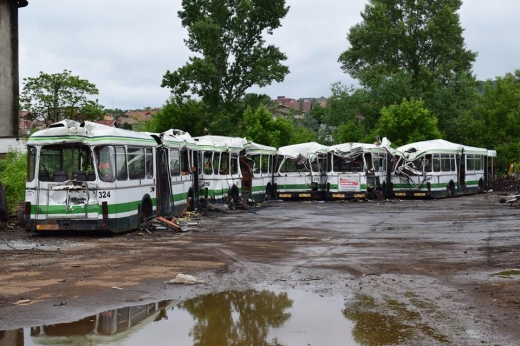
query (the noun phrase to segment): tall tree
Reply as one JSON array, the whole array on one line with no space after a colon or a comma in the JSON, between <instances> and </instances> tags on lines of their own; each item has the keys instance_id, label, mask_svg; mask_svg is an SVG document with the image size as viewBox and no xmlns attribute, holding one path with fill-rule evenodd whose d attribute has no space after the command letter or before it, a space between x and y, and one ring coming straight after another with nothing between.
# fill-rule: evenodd
<instances>
[{"instance_id":1,"label":"tall tree","mask_svg":"<svg viewBox=\"0 0 520 346\"><path fill-rule=\"evenodd\" d=\"M78 76L73 76L69 70L65 70L61 73L49 74L43 72L37 77L28 77L23 79L23 88L20 97L20 108L29 111L33 119L37 118L42 119L50 120L54 122L64 119L83 120L94 120L101 119L105 113L103 106L99 104L97 99L93 101L91 98L99 93L96 85Z\"/></svg>"},{"instance_id":2,"label":"tall tree","mask_svg":"<svg viewBox=\"0 0 520 346\"><path fill-rule=\"evenodd\" d=\"M146 124L146 130L152 132L163 132L169 129L180 129L189 133L193 136L198 136L207 134L204 130L208 125L205 121L203 106L200 101L190 100L181 104L177 104L176 99L172 98L166 102L166 103Z\"/></svg>"},{"instance_id":3,"label":"tall tree","mask_svg":"<svg viewBox=\"0 0 520 346\"><path fill-rule=\"evenodd\" d=\"M514 162L518 165L520 161L520 70L517 70L513 73L508 73L504 76L499 77L495 80L488 80L483 85L482 93L477 96L477 101L473 118L468 116L468 121L464 124L465 132L469 134L468 144L497 150L497 156L498 170L503 172L508 168L510 163Z\"/></svg>"},{"instance_id":4,"label":"tall tree","mask_svg":"<svg viewBox=\"0 0 520 346\"><path fill-rule=\"evenodd\" d=\"M283 0L274 1L264 0L182 0L183 10L178 12L183 25L188 31L188 37L185 41L188 48L198 55L190 57L187 64L173 72L167 71L160 86L170 88L174 97L183 100L192 95L198 95L206 106L213 112L218 113L222 110L232 109L242 98L248 89L254 85L262 87L268 85L273 81L281 82L289 72L289 68L281 63L288 58L276 46L265 44L264 34L273 34L273 30L281 26L281 19L285 17L289 9Z\"/></svg>"},{"instance_id":5,"label":"tall tree","mask_svg":"<svg viewBox=\"0 0 520 346\"><path fill-rule=\"evenodd\" d=\"M370 0L361 14L363 21L350 28L347 37L351 47L340 55L339 60L345 72L360 80L363 85L370 85L381 76L391 76L403 70L411 74L414 86L423 92L433 92L439 84L443 85L461 74L469 74L477 54L466 49L463 36L463 32L457 12L462 4L462 0Z\"/></svg>"},{"instance_id":6,"label":"tall tree","mask_svg":"<svg viewBox=\"0 0 520 346\"><path fill-rule=\"evenodd\" d=\"M260 105L254 112L250 106L244 111L244 124L245 134L248 139L261 144L277 147L309 141L316 141L317 137L316 133L307 127L301 126L297 126L292 119L283 117L273 118L273 115L266 109L264 105Z\"/></svg>"},{"instance_id":7,"label":"tall tree","mask_svg":"<svg viewBox=\"0 0 520 346\"><path fill-rule=\"evenodd\" d=\"M408 100L404 99L400 105L393 105L388 107L384 107L381 111L382 115L373 131L373 136L387 137L394 145L399 146L409 143L426 140L437 139L441 137L441 133L437 125L437 120L428 109L424 108L424 101L412 99Z\"/></svg>"}]
</instances>

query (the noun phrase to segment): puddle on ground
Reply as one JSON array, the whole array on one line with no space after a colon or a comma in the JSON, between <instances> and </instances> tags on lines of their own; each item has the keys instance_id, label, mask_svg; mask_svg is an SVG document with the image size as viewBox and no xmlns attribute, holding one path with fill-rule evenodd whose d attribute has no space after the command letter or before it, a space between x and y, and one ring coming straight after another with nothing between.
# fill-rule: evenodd
<instances>
[{"instance_id":1,"label":"puddle on ground","mask_svg":"<svg viewBox=\"0 0 520 346\"><path fill-rule=\"evenodd\" d=\"M382 345L392 345L398 342L405 342L412 334L411 328L398 321L403 316L386 316L370 312L363 312L357 309L346 309L343 296L330 297L296 290L282 292L249 290L250 291L229 291L201 296L183 301L164 301L137 306L126 307L107 311L72 322L52 325L44 325L8 331L0 331L0 346L58 345L150 345L225 346L229 345L244 346L262 345L267 346L290 345Z\"/></svg>"},{"instance_id":2,"label":"puddle on ground","mask_svg":"<svg viewBox=\"0 0 520 346\"><path fill-rule=\"evenodd\" d=\"M352 331L352 335L355 341L362 345L374 346L379 345L416 344L415 340L420 339L428 339L433 340L438 344L446 344L449 340L444 336L423 322L419 312L409 310L404 303L388 298L384 298L384 310L390 312L386 314L379 312L382 308L376 304L374 298L366 295L359 295L355 301L343 310L344 316L355 323ZM416 299L412 293L411 295L405 294L409 298L413 305L428 308L427 303Z\"/></svg>"}]
</instances>

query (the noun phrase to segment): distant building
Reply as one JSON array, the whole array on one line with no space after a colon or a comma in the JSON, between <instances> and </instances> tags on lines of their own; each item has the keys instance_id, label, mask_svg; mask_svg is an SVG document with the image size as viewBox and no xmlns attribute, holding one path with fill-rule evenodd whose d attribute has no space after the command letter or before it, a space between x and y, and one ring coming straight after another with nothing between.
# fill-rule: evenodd
<instances>
[{"instance_id":1,"label":"distant building","mask_svg":"<svg viewBox=\"0 0 520 346\"><path fill-rule=\"evenodd\" d=\"M134 130L139 130L140 125L150 120L154 114L155 114L161 109L157 108L152 110L134 111L125 112L125 116L119 117L116 122L118 127L123 128Z\"/></svg>"},{"instance_id":2,"label":"distant building","mask_svg":"<svg viewBox=\"0 0 520 346\"><path fill-rule=\"evenodd\" d=\"M30 114L28 111L24 111L20 113L19 120L19 135L22 136L28 136L33 126L32 124L32 120L28 119L30 118Z\"/></svg>"},{"instance_id":3,"label":"distant building","mask_svg":"<svg viewBox=\"0 0 520 346\"><path fill-rule=\"evenodd\" d=\"M306 114L312 110L315 104L325 107L327 103L327 99L322 97L323 98L301 98L297 100L292 98L288 98L284 96L279 96L272 101L276 106L269 109L275 118L282 116L286 117L291 116L298 118L302 118Z\"/></svg>"}]
</instances>

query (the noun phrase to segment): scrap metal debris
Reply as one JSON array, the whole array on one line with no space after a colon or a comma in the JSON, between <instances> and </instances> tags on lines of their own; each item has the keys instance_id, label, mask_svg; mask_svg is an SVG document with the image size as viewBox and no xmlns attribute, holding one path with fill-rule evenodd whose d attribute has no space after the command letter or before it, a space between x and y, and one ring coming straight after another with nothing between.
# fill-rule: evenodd
<instances>
[{"instance_id":1,"label":"scrap metal debris","mask_svg":"<svg viewBox=\"0 0 520 346\"><path fill-rule=\"evenodd\" d=\"M507 196L500 198L499 202L502 203L507 203L511 206L518 206L520 195L510 195L512 196Z\"/></svg>"},{"instance_id":2,"label":"scrap metal debris","mask_svg":"<svg viewBox=\"0 0 520 346\"><path fill-rule=\"evenodd\" d=\"M188 285L195 284L203 283L205 282L201 279L191 275L188 275L180 273L175 277L176 278L169 281L164 282L166 283L173 284L184 284Z\"/></svg>"}]
</instances>

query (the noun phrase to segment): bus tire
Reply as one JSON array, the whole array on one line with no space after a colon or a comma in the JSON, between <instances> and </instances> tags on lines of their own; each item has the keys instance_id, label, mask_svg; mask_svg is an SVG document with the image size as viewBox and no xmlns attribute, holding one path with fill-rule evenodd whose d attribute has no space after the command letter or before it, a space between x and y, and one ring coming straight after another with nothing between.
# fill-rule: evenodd
<instances>
[{"instance_id":1,"label":"bus tire","mask_svg":"<svg viewBox=\"0 0 520 346\"><path fill-rule=\"evenodd\" d=\"M239 191L238 187L235 185L233 185L229 193L228 200L230 206L231 206L240 202L240 198Z\"/></svg>"},{"instance_id":2,"label":"bus tire","mask_svg":"<svg viewBox=\"0 0 520 346\"><path fill-rule=\"evenodd\" d=\"M272 196L272 187L270 183L268 183L266 187L265 197L265 201L269 200Z\"/></svg>"},{"instance_id":3,"label":"bus tire","mask_svg":"<svg viewBox=\"0 0 520 346\"><path fill-rule=\"evenodd\" d=\"M143 197L140 209L139 218L139 223L138 227L153 215L153 208L150 196L148 195L147 195Z\"/></svg>"},{"instance_id":4,"label":"bus tire","mask_svg":"<svg viewBox=\"0 0 520 346\"><path fill-rule=\"evenodd\" d=\"M478 186L479 190L478 191L479 193L483 193L484 191L484 182L482 178L479 181Z\"/></svg>"},{"instance_id":5,"label":"bus tire","mask_svg":"<svg viewBox=\"0 0 520 346\"><path fill-rule=\"evenodd\" d=\"M190 188L188 192L188 201L191 197L191 201L190 204L188 208L188 211L193 212L195 209L195 207L194 192L193 188Z\"/></svg>"},{"instance_id":6,"label":"bus tire","mask_svg":"<svg viewBox=\"0 0 520 346\"><path fill-rule=\"evenodd\" d=\"M448 197L455 196L455 185L453 181L451 180L448 185L447 188L447 193Z\"/></svg>"}]
</instances>

